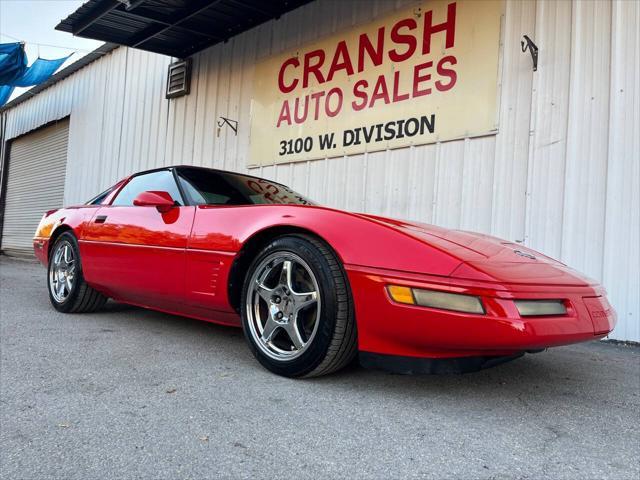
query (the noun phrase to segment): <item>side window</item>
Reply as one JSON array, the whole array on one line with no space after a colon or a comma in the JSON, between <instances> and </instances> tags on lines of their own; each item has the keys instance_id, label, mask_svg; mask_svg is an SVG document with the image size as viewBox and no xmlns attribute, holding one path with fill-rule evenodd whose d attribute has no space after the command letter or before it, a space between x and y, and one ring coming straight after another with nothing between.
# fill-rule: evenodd
<instances>
[{"instance_id":1,"label":"side window","mask_svg":"<svg viewBox=\"0 0 640 480\"><path fill-rule=\"evenodd\" d=\"M178 205L183 205L182 199L174 179L172 172L168 170L163 170L135 176L129 181L118 194L112 203L115 206L132 206L135 198L141 193L147 191L167 191Z\"/></svg>"},{"instance_id":2,"label":"side window","mask_svg":"<svg viewBox=\"0 0 640 480\"><path fill-rule=\"evenodd\" d=\"M192 167L178 167L176 171L182 189L195 205L236 205L281 204L314 205L311 201L287 187L267 180L243 175Z\"/></svg>"},{"instance_id":3,"label":"side window","mask_svg":"<svg viewBox=\"0 0 640 480\"><path fill-rule=\"evenodd\" d=\"M201 169L194 169L184 168L178 170L178 174L179 180L184 191L186 191L196 205L241 205L249 203L239 190L232 186L220 173Z\"/></svg>"}]
</instances>

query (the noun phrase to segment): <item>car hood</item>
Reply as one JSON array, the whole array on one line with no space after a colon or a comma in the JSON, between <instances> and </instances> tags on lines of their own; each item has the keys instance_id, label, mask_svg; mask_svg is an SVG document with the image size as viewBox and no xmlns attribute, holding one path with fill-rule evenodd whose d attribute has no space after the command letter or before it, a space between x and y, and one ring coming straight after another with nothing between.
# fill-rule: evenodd
<instances>
[{"instance_id":1,"label":"car hood","mask_svg":"<svg viewBox=\"0 0 640 480\"><path fill-rule=\"evenodd\" d=\"M413 237L456 256L463 262L450 276L457 278L519 284L537 284L567 286L581 286L594 285L598 282L593 280L568 267L564 264L545 255L519 244L485 234L449 229L426 224L370 215L362 215L371 220L384 224Z\"/></svg>"}]
</instances>

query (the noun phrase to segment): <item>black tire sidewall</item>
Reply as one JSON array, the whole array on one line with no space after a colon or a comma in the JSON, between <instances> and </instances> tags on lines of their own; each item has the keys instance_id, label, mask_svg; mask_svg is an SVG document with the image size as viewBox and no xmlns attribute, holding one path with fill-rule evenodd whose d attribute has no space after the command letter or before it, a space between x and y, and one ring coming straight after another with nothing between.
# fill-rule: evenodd
<instances>
[{"instance_id":1,"label":"black tire sidewall","mask_svg":"<svg viewBox=\"0 0 640 480\"><path fill-rule=\"evenodd\" d=\"M240 306L243 330L248 344L254 355L264 367L277 374L289 377L301 377L311 372L322 362L326 355L332 340L336 325L337 307L337 296L336 285L330 268L324 256L317 247L303 237L289 235L275 239L260 252L252 262L247 272L243 286ZM321 304L321 313L317 332L306 351L296 358L288 361L277 361L265 355L255 343L249 329L250 320L246 310L249 283L257 266L268 256L277 252L283 252L293 253L299 256L308 264L316 278L320 292Z\"/></svg>"},{"instance_id":2,"label":"black tire sidewall","mask_svg":"<svg viewBox=\"0 0 640 480\"><path fill-rule=\"evenodd\" d=\"M82 270L82 265L77 238L70 232L63 232L56 240L51 250L51 254L49 258L47 273L47 288L51 303L56 310L67 313L72 311L78 297L81 285L84 281ZM55 251L59 244L66 240L71 245L76 263L75 280L71 291L67 298L62 302L58 302L54 297L51 291L50 278L50 274L52 266L52 258Z\"/></svg>"}]
</instances>

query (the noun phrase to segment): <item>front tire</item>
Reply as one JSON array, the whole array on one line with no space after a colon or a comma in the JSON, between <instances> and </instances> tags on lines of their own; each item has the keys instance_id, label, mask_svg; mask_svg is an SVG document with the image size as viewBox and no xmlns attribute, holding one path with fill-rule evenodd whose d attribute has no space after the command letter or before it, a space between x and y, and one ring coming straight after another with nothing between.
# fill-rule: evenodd
<instances>
[{"instance_id":1,"label":"front tire","mask_svg":"<svg viewBox=\"0 0 640 480\"><path fill-rule=\"evenodd\" d=\"M50 302L56 310L66 313L78 313L93 312L101 308L107 302L107 297L90 287L84 279L78 244L75 236L70 232L65 232L58 237L53 246L49 257L47 277Z\"/></svg>"},{"instance_id":2,"label":"front tire","mask_svg":"<svg viewBox=\"0 0 640 480\"><path fill-rule=\"evenodd\" d=\"M346 274L335 254L325 243L309 235L287 235L275 239L260 252L249 267L242 290L241 307L242 324L246 339L254 355L262 365L274 373L289 377L311 377L329 374L342 368L352 361L357 352L357 334L352 298Z\"/></svg>"}]
</instances>

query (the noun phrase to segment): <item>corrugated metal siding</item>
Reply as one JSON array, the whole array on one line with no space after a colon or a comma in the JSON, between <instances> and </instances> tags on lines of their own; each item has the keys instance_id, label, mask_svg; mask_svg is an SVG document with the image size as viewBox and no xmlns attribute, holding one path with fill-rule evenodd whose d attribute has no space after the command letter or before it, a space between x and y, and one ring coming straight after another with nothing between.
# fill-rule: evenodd
<instances>
[{"instance_id":1,"label":"corrugated metal siding","mask_svg":"<svg viewBox=\"0 0 640 480\"><path fill-rule=\"evenodd\" d=\"M493 175L494 180L491 231L498 236L521 242L525 240L525 220L530 131L533 72L529 56L522 53L520 47L521 35L535 32L536 6L534 1L510 2L506 2L503 32L503 52L500 112L500 126L496 141Z\"/></svg>"},{"instance_id":2,"label":"corrugated metal siding","mask_svg":"<svg viewBox=\"0 0 640 480\"><path fill-rule=\"evenodd\" d=\"M611 68L609 108L607 180L606 189L604 246L602 254L597 257L603 264L602 280L609 292L611 301L618 311L619 319L618 327L614 333L615 338L640 341L640 134L640 46L640 1L615 2L612 7Z\"/></svg>"},{"instance_id":3,"label":"corrugated metal siding","mask_svg":"<svg viewBox=\"0 0 640 480\"><path fill-rule=\"evenodd\" d=\"M564 194L561 246L561 256L568 264L575 265L580 264L583 271L593 277L602 278L602 255L604 243L608 138L609 122L608 118L609 98L611 34L611 2L607 1L576 2L573 13L574 18L571 42L572 57L569 92Z\"/></svg>"},{"instance_id":4,"label":"corrugated metal siding","mask_svg":"<svg viewBox=\"0 0 640 480\"><path fill-rule=\"evenodd\" d=\"M423 146L254 169L253 173L281 181L328 205L490 233L532 246L604 282L621 319L613 338L640 341L639 230L639 135L639 1L505 1L501 56L500 101L500 129L498 135ZM53 119L72 114L65 198L67 204L82 201L126 174L154 166L184 163L245 171L249 149L250 105L254 64L259 59L371 19L411 2L378 0L371 2L320 0L194 56L191 95L170 101L164 100L164 84L169 58L122 48L111 53L29 101L8 112L8 139ZM529 53L520 51L520 38L528 33L540 48L539 69L534 74ZM238 135L217 123L221 116L239 121Z\"/></svg>"},{"instance_id":5,"label":"corrugated metal siding","mask_svg":"<svg viewBox=\"0 0 640 480\"><path fill-rule=\"evenodd\" d=\"M1 247L3 252L12 255L33 256L33 235L44 212L51 209L63 206L69 123L66 119L52 125L14 140L9 148L9 159L6 200L2 230Z\"/></svg>"},{"instance_id":6,"label":"corrugated metal siding","mask_svg":"<svg viewBox=\"0 0 640 480\"><path fill-rule=\"evenodd\" d=\"M558 2L539 2L536 13L536 29L533 37L540 48L538 71L534 76L532 95L532 111L530 125L530 137L525 240L527 244L556 258L560 258L561 249L565 172L565 162L568 113L569 81L571 66L571 50L572 14L573 3L564 1Z\"/></svg>"}]
</instances>

